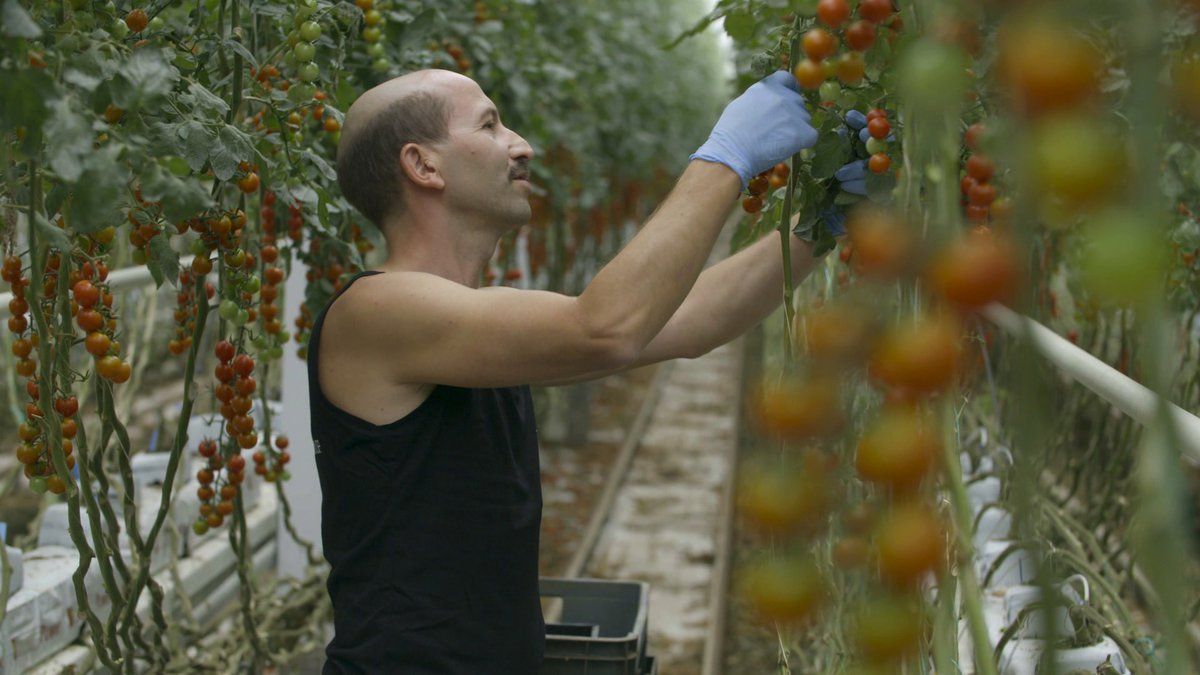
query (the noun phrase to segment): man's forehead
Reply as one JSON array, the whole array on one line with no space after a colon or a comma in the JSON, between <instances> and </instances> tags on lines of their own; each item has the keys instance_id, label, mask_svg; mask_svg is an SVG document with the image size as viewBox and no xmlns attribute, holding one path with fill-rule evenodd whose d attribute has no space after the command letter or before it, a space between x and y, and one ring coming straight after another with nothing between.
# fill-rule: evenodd
<instances>
[{"instance_id":1,"label":"man's forehead","mask_svg":"<svg viewBox=\"0 0 1200 675\"><path fill-rule=\"evenodd\" d=\"M407 74L380 84L364 93L351 107L349 112L364 118L372 117L375 113L399 99L417 92L426 92L442 97L448 105L452 119L467 116L475 117L493 105L475 81L460 74L444 70L430 69Z\"/></svg>"}]
</instances>

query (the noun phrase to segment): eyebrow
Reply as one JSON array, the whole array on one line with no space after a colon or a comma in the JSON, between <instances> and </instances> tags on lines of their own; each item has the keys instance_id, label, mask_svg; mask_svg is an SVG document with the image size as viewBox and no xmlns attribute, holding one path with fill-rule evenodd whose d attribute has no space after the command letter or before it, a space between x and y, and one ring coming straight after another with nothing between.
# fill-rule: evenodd
<instances>
[{"instance_id":1,"label":"eyebrow","mask_svg":"<svg viewBox=\"0 0 1200 675\"><path fill-rule=\"evenodd\" d=\"M489 118L497 120L499 119L498 111L495 107L490 106L478 117L482 121Z\"/></svg>"}]
</instances>

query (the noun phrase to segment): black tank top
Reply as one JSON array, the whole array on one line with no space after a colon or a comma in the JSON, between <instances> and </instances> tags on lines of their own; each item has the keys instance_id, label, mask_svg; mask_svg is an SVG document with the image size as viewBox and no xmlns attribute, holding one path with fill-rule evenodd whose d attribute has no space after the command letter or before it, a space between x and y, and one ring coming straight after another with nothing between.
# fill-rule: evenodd
<instances>
[{"instance_id":1,"label":"black tank top","mask_svg":"<svg viewBox=\"0 0 1200 675\"><path fill-rule=\"evenodd\" d=\"M420 406L400 419L384 425L374 425L335 406L323 394L318 383L319 345L327 304L312 327L308 355L311 425L322 497L322 539L324 555L331 567L327 585L333 604L335 635L326 650L324 673L385 673L458 675L505 674L536 675L544 653L545 631L538 590L538 547L542 503L537 435L529 386L466 388L438 385ZM360 277L378 271L355 274L331 300L330 305Z\"/></svg>"}]
</instances>

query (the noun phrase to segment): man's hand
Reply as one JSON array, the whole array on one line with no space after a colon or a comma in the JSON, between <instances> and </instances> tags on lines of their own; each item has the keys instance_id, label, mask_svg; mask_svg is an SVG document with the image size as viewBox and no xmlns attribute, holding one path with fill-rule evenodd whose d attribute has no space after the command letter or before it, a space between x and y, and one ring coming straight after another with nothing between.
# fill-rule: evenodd
<instances>
[{"instance_id":1,"label":"man's hand","mask_svg":"<svg viewBox=\"0 0 1200 675\"><path fill-rule=\"evenodd\" d=\"M708 139L689 159L698 159L724 164L736 172L741 179L744 190L751 177L788 158L802 149L812 147L817 141L818 133L811 125L811 118L794 77L786 71L778 71L753 85L726 107Z\"/></svg>"}]
</instances>

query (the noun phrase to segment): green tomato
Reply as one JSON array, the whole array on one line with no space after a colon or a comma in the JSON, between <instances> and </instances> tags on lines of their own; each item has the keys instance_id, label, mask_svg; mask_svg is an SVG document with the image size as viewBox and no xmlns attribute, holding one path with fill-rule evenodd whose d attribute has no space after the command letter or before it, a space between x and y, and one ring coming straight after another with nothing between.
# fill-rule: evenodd
<instances>
[{"instance_id":1,"label":"green tomato","mask_svg":"<svg viewBox=\"0 0 1200 675\"><path fill-rule=\"evenodd\" d=\"M207 245L200 239L194 239L190 246L190 251L196 256L207 256L209 251Z\"/></svg>"},{"instance_id":2,"label":"green tomato","mask_svg":"<svg viewBox=\"0 0 1200 675\"><path fill-rule=\"evenodd\" d=\"M278 479L285 481L290 480L291 476L290 471L284 470L279 474Z\"/></svg>"},{"instance_id":3,"label":"green tomato","mask_svg":"<svg viewBox=\"0 0 1200 675\"><path fill-rule=\"evenodd\" d=\"M843 89L837 101L837 105L844 110L848 110L853 108L857 105L858 99L857 95L852 91L848 89Z\"/></svg>"},{"instance_id":4,"label":"green tomato","mask_svg":"<svg viewBox=\"0 0 1200 675\"><path fill-rule=\"evenodd\" d=\"M865 145L866 145L867 152L873 154L886 152L888 148L888 144L886 140L872 137L869 137Z\"/></svg>"},{"instance_id":5,"label":"green tomato","mask_svg":"<svg viewBox=\"0 0 1200 675\"><path fill-rule=\"evenodd\" d=\"M142 265L146 264L148 260L147 254L144 249L135 249L132 253L132 260L135 264Z\"/></svg>"},{"instance_id":6,"label":"green tomato","mask_svg":"<svg viewBox=\"0 0 1200 675\"><path fill-rule=\"evenodd\" d=\"M239 327L243 326L249 322L249 314L248 310L240 309L232 320L235 325Z\"/></svg>"},{"instance_id":7,"label":"green tomato","mask_svg":"<svg viewBox=\"0 0 1200 675\"><path fill-rule=\"evenodd\" d=\"M272 360L277 360L282 357L282 346L274 346L267 350L268 358Z\"/></svg>"},{"instance_id":8,"label":"green tomato","mask_svg":"<svg viewBox=\"0 0 1200 675\"><path fill-rule=\"evenodd\" d=\"M244 291L253 294L259 292L261 285L261 280L256 276L249 276L243 284L242 287Z\"/></svg>"},{"instance_id":9,"label":"green tomato","mask_svg":"<svg viewBox=\"0 0 1200 675\"><path fill-rule=\"evenodd\" d=\"M301 19L306 19L314 13L318 7L316 0L301 0L297 3L296 16Z\"/></svg>"},{"instance_id":10,"label":"green tomato","mask_svg":"<svg viewBox=\"0 0 1200 675\"><path fill-rule=\"evenodd\" d=\"M165 21L160 14L152 19L148 24L148 28L155 31L162 30L165 26Z\"/></svg>"},{"instance_id":11,"label":"green tomato","mask_svg":"<svg viewBox=\"0 0 1200 675\"><path fill-rule=\"evenodd\" d=\"M233 321L236 317L238 315L239 309L238 305L232 300L228 299L223 299L219 305L218 312L221 318L227 321Z\"/></svg>"},{"instance_id":12,"label":"green tomato","mask_svg":"<svg viewBox=\"0 0 1200 675\"><path fill-rule=\"evenodd\" d=\"M47 490L47 483L45 477L36 476L29 479L29 488L38 494L44 494Z\"/></svg>"},{"instance_id":13,"label":"green tomato","mask_svg":"<svg viewBox=\"0 0 1200 675\"><path fill-rule=\"evenodd\" d=\"M289 331L283 330L278 333L278 337L279 341L283 343L287 343L291 339L291 335Z\"/></svg>"},{"instance_id":14,"label":"green tomato","mask_svg":"<svg viewBox=\"0 0 1200 675\"><path fill-rule=\"evenodd\" d=\"M266 351L270 347L264 334L260 334L251 341L256 350L260 352Z\"/></svg>"},{"instance_id":15,"label":"green tomato","mask_svg":"<svg viewBox=\"0 0 1200 675\"><path fill-rule=\"evenodd\" d=\"M301 41L292 49L292 56L300 63L311 61L315 55L315 45L310 42L305 42Z\"/></svg>"},{"instance_id":16,"label":"green tomato","mask_svg":"<svg viewBox=\"0 0 1200 675\"><path fill-rule=\"evenodd\" d=\"M319 69L316 63L310 61L300 66L298 70L298 77L305 82L311 82L317 80L320 74Z\"/></svg>"},{"instance_id":17,"label":"green tomato","mask_svg":"<svg viewBox=\"0 0 1200 675\"><path fill-rule=\"evenodd\" d=\"M368 43L377 43L380 39L382 34L380 29L376 26L364 28L361 35L364 41Z\"/></svg>"},{"instance_id":18,"label":"green tomato","mask_svg":"<svg viewBox=\"0 0 1200 675\"><path fill-rule=\"evenodd\" d=\"M1062 199L1068 207L1084 206L1101 202L1110 197L1123 181L1125 170L1122 144L1111 140L1119 137L1109 127L1089 113L1067 113L1039 122L1033 131L1032 173L1035 180L1034 186L1046 195Z\"/></svg>"},{"instance_id":19,"label":"green tomato","mask_svg":"<svg viewBox=\"0 0 1200 675\"><path fill-rule=\"evenodd\" d=\"M390 62L385 58L380 58L374 60L372 64L372 69L377 72L387 72L391 66Z\"/></svg>"},{"instance_id":20,"label":"green tomato","mask_svg":"<svg viewBox=\"0 0 1200 675\"><path fill-rule=\"evenodd\" d=\"M1163 270L1167 269L1169 258L1162 236L1164 229L1149 215L1135 211L1122 209L1111 209L1092 219L1087 230L1090 242L1081 262L1081 273L1086 284L1103 303L1116 305L1135 306L1148 304L1163 293Z\"/></svg>"},{"instance_id":21,"label":"green tomato","mask_svg":"<svg viewBox=\"0 0 1200 675\"><path fill-rule=\"evenodd\" d=\"M83 31L90 32L96 27L96 16L91 13L80 13L75 16L76 25Z\"/></svg>"},{"instance_id":22,"label":"green tomato","mask_svg":"<svg viewBox=\"0 0 1200 675\"><path fill-rule=\"evenodd\" d=\"M295 47L301 40L300 36L297 30L293 30L288 33L286 38L287 44L291 47Z\"/></svg>"},{"instance_id":23,"label":"green tomato","mask_svg":"<svg viewBox=\"0 0 1200 675\"><path fill-rule=\"evenodd\" d=\"M820 85L819 92L821 102L832 102L838 99L842 91L841 85L834 81L827 81Z\"/></svg>"},{"instance_id":24,"label":"green tomato","mask_svg":"<svg viewBox=\"0 0 1200 675\"><path fill-rule=\"evenodd\" d=\"M226 253L224 259L226 264L235 268L240 268L244 265L245 259L245 252L239 248Z\"/></svg>"},{"instance_id":25,"label":"green tomato","mask_svg":"<svg viewBox=\"0 0 1200 675\"><path fill-rule=\"evenodd\" d=\"M298 105L302 105L312 100L312 97L315 92L315 86L305 83L296 83L290 87L287 94L288 100Z\"/></svg>"},{"instance_id":26,"label":"green tomato","mask_svg":"<svg viewBox=\"0 0 1200 675\"><path fill-rule=\"evenodd\" d=\"M312 21L305 21L299 28L299 35L302 40L312 42L318 39L322 33L322 29L319 23Z\"/></svg>"},{"instance_id":27,"label":"green tomato","mask_svg":"<svg viewBox=\"0 0 1200 675\"><path fill-rule=\"evenodd\" d=\"M197 536L202 536L208 532L209 528L207 521L202 518L196 521L193 525L193 530Z\"/></svg>"},{"instance_id":28,"label":"green tomato","mask_svg":"<svg viewBox=\"0 0 1200 675\"><path fill-rule=\"evenodd\" d=\"M376 42L369 45L366 50L367 54L374 59L385 57L385 48L383 44Z\"/></svg>"},{"instance_id":29,"label":"green tomato","mask_svg":"<svg viewBox=\"0 0 1200 675\"><path fill-rule=\"evenodd\" d=\"M127 37L129 33L129 29L123 19L115 19L108 32L116 39L121 40Z\"/></svg>"}]
</instances>

